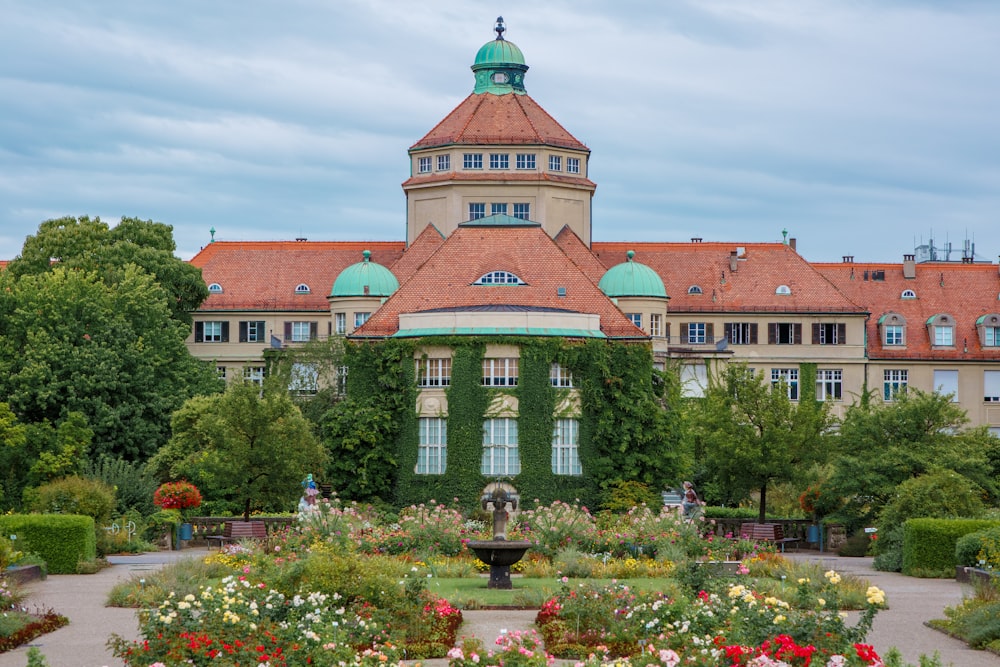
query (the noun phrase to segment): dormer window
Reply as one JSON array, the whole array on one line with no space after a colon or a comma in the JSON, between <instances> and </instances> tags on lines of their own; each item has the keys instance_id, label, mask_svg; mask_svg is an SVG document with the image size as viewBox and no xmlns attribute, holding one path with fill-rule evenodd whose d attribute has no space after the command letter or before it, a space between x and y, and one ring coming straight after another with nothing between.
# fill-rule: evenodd
<instances>
[{"instance_id":1,"label":"dormer window","mask_svg":"<svg viewBox=\"0 0 1000 667\"><path fill-rule=\"evenodd\" d=\"M525 283L516 275L507 271L492 271L482 276L473 283L477 285L524 285Z\"/></svg>"},{"instance_id":2,"label":"dormer window","mask_svg":"<svg viewBox=\"0 0 1000 667\"><path fill-rule=\"evenodd\" d=\"M888 346L906 346L906 322L905 318L897 313L887 313L878 320L883 345Z\"/></svg>"},{"instance_id":3,"label":"dormer window","mask_svg":"<svg viewBox=\"0 0 1000 667\"><path fill-rule=\"evenodd\" d=\"M691 285L688 289L687 293L690 295L700 295L704 293L701 287L697 285Z\"/></svg>"},{"instance_id":4,"label":"dormer window","mask_svg":"<svg viewBox=\"0 0 1000 667\"><path fill-rule=\"evenodd\" d=\"M777 295L791 295L792 291L788 285L780 285L776 288L775 293Z\"/></svg>"},{"instance_id":5,"label":"dormer window","mask_svg":"<svg viewBox=\"0 0 1000 667\"><path fill-rule=\"evenodd\" d=\"M933 347L953 347L955 343L954 340L954 318L947 314L937 314L927 320L928 333Z\"/></svg>"},{"instance_id":6,"label":"dormer window","mask_svg":"<svg viewBox=\"0 0 1000 667\"><path fill-rule=\"evenodd\" d=\"M296 295L303 294L310 294L311 291L308 285L304 283L301 283L296 286L294 291Z\"/></svg>"},{"instance_id":7,"label":"dormer window","mask_svg":"<svg viewBox=\"0 0 1000 667\"><path fill-rule=\"evenodd\" d=\"M910 289L903 290L901 294L901 299L916 299L917 297L916 292Z\"/></svg>"},{"instance_id":8,"label":"dormer window","mask_svg":"<svg viewBox=\"0 0 1000 667\"><path fill-rule=\"evenodd\" d=\"M212 283L208 286L208 290L210 294L219 294L223 293L223 288L221 284L217 283Z\"/></svg>"},{"instance_id":9,"label":"dormer window","mask_svg":"<svg viewBox=\"0 0 1000 667\"><path fill-rule=\"evenodd\" d=\"M976 322L977 331L979 335L982 347L1000 347L1000 314L994 313L980 316Z\"/></svg>"}]
</instances>

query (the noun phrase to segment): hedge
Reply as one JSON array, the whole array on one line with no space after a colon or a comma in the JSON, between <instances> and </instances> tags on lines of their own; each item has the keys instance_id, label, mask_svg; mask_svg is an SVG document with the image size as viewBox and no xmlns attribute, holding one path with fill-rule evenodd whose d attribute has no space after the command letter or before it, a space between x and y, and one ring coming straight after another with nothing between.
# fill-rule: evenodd
<instances>
[{"instance_id":1,"label":"hedge","mask_svg":"<svg viewBox=\"0 0 1000 667\"><path fill-rule=\"evenodd\" d=\"M939 519L921 518L907 520L904 525L902 573L911 576L932 573L954 573L956 566L956 541L964 535L999 525L997 521L973 519Z\"/></svg>"},{"instance_id":2,"label":"hedge","mask_svg":"<svg viewBox=\"0 0 1000 667\"><path fill-rule=\"evenodd\" d=\"M33 553L45 560L49 574L72 574L77 572L78 562L96 559L96 539L95 524L92 517L80 515L42 514L0 516L0 533L8 536L16 534L16 548L20 551Z\"/></svg>"}]
</instances>

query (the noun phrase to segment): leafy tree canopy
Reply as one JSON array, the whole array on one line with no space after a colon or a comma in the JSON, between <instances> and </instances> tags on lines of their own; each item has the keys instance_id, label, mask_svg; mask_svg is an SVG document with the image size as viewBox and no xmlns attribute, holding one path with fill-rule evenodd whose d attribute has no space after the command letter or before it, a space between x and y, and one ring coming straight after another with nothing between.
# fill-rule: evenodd
<instances>
[{"instance_id":1,"label":"leafy tree canopy","mask_svg":"<svg viewBox=\"0 0 1000 667\"><path fill-rule=\"evenodd\" d=\"M302 491L301 481L307 474L325 469L326 453L311 430L311 426L282 387L269 387L264 390L252 383L231 383L224 394L191 398L174 414L172 438L150 463L153 468L169 477L189 479L197 485L209 499L225 499L239 504L247 521L253 509L291 509Z\"/></svg>"}]
</instances>

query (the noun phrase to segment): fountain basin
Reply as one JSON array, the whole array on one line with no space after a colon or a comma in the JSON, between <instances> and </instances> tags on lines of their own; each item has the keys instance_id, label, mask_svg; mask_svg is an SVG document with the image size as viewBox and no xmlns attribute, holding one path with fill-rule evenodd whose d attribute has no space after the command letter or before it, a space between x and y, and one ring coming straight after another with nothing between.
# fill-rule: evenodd
<instances>
[{"instance_id":1,"label":"fountain basin","mask_svg":"<svg viewBox=\"0 0 1000 667\"><path fill-rule=\"evenodd\" d=\"M509 589L513 588L510 576L510 566L519 561L533 544L528 541L484 540L480 541L471 541L466 544L476 555L481 562L490 566L490 576L488 588L495 589Z\"/></svg>"}]
</instances>

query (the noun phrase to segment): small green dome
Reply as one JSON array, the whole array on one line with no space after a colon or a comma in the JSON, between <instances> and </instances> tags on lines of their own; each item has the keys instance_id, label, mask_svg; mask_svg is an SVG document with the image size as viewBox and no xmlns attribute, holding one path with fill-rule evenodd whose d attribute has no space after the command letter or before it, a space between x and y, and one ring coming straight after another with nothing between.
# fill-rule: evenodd
<instances>
[{"instance_id":1,"label":"small green dome","mask_svg":"<svg viewBox=\"0 0 1000 667\"><path fill-rule=\"evenodd\" d=\"M482 46L477 53L473 67L480 66L515 65L526 65L524 57L520 49L513 42L499 38L486 43Z\"/></svg>"},{"instance_id":2,"label":"small green dome","mask_svg":"<svg viewBox=\"0 0 1000 667\"><path fill-rule=\"evenodd\" d=\"M504 39L503 34L506 29L502 17L498 17L495 29L497 37L480 48L471 68L475 76L476 83L473 92L477 94L488 93L499 95L512 93L525 95L524 76L528 68L521 50L514 44Z\"/></svg>"},{"instance_id":3,"label":"small green dome","mask_svg":"<svg viewBox=\"0 0 1000 667\"><path fill-rule=\"evenodd\" d=\"M331 293L331 297L346 297L367 296L388 297L399 288L399 283L396 277L386 268L376 263L370 261L371 251L363 250L363 261L347 267L339 274L334 283Z\"/></svg>"},{"instance_id":4,"label":"small green dome","mask_svg":"<svg viewBox=\"0 0 1000 667\"><path fill-rule=\"evenodd\" d=\"M651 268L643 264L633 261L634 251L629 250L627 254L627 261L617 265L608 270L599 282L598 286L609 298L624 297L644 297L667 298L664 285L658 274Z\"/></svg>"}]
</instances>

